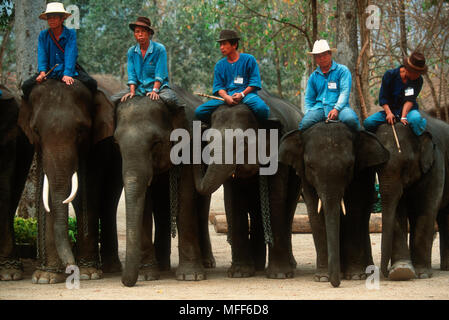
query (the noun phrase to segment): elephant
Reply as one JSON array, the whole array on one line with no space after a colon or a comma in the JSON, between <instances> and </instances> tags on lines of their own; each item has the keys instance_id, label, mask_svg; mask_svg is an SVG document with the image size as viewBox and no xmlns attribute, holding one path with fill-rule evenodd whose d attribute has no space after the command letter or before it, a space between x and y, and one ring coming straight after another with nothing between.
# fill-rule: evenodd
<instances>
[{"instance_id":1,"label":"elephant","mask_svg":"<svg viewBox=\"0 0 449 320\"><path fill-rule=\"evenodd\" d=\"M232 261L227 273L229 277L237 278L253 276L257 271L266 271L267 278L293 278L296 266L296 262L293 256L291 238L293 217L299 196L300 182L293 169L277 161L278 143L282 133L291 130L297 126L303 115L296 106L262 89L258 93L270 108L270 119L263 121L258 120L252 111L244 104L229 106L225 104L218 107L211 115L210 128L220 133L220 137L225 137L227 130L231 129L247 132L255 129L255 140L244 142L243 154L249 154L243 161L238 162L235 153L232 163L225 163L225 159L206 165L194 164L195 187L201 194L210 195L223 184L226 216L228 224L228 240L231 245ZM259 146L265 142L268 150L272 150L270 166L275 164L278 169L270 174L262 174L262 168L268 169L259 158L250 161L249 156L257 152L249 150L257 144L259 149L259 155L265 151ZM277 134L272 141L270 134L259 135L262 131L258 129L271 129ZM268 245L268 266L265 270ZM250 219L250 225L248 225L248 214Z\"/></svg>"},{"instance_id":2,"label":"elephant","mask_svg":"<svg viewBox=\"0 0 449 320\"><path fill-rule=\"evenodd\" d=\"M414 278L428 278L432 276L431 263L431 252L435 226L437 220L440 239L441 270L449 270L449 235L448 231L449 195L449 124L422 113L427 122L426 130L422 135L416 136L409 127L397 122L394 127L398 138L400 153L396 142L391 125L383 124L377 130L376 134L381 143L390 151L390 160L378 169L382 211L381 270L384 276L391 280L406 280ZM407 220L410 228L409 247L407 241L408 229ZM391 261L391 268L387 267Z\"/></svg>"},{"instance_id":3,"label":"elephant","mask_svg":"<svg viewBox=\"0 0 449 320\"><path fill-rule=\"evenodd\" d=\"M0 85L0 89L2 92L0 99L0 133L0 199L0 280L20 280L23 276L23 267L18 257L15 244L14 229L14 217L25 183L31 163L33 155L33 149L22 130L18 127L17 122L19 111L19 102L17 98L13 96L10 90L2 85Z\"/></svg>"},{"instance_id":4,"label":"elephant","mask_svg":"<svg viewBox=\"0 0 449 320\"><path fill-rule=\"evenodd\" d=\"M171 243L170 234L178 230L179 264L176 271L176 279L198 281L206 278L205 268L215 268L215 262L210 241L208 223L210 196L201 196L195 190L191 164L187 163L173 165L170 155L174 143L169 139L174 129L183 129L189 132L192 126L194 104L198 99L180 87L172 85L178 99L184 102L185 108L164 103L161 99L153 101L147 97L136 96L118 104L116 116L117 124L114 136L120 148L123 164L122 172L126 203L126 259L122 276L122 283L126 286L134 286L138 280L159 280L161 270L170 269L170 253ZM154 244L152 240L152 218L154 214L155 231Z\"/></svg>"},{"instance_id":5,"label":"elephant","mask_svg":"<svg viewBox=\"0 0 449 320\"><path fill-rule=\"evenodd\" d=\"M19 115L19 124L34 147L37 157L37 167L43 171L43 183L42 200L38 204L39 208L44 207L46 212L39 210L39 257L42 265L33 273L32 283L56 283L65 281L65 268L70 265L78 265L81 279L100 279L103 272L120 272L121 265L118 255L118 246L116 222L116 210L122 189L120 152L113 139L114 119L114 106L100 89L93 95L78 79L70 86L57 80L49 79L33 88L28 101L23 99ZM68 205L71 201L77 216L77 232L76 246L73 251L68 236ZM99 219L101 224L101 234L99 234Z\"/></svg>"},{"instance_id":6,"label":"elephant","mask_svg":"<svg viewBox=\"0 0 449 320\"><path fill-rule=\"evenodd\" d=\"M279 150L279 157L280 161L294 168L297 175L301 177L302 193L307 209L317 255L317 271L315 275L315 281L329 281L335 287L339 287L341 280L341 270L346 279L362 279L366 277L365 271L367 266L374 265L372 257L369 230L369 222L372 205L374 201L375 180L375 168L388 160L388 152L374 135L366 131L352 131L344 124L340 122L321 122L303 131L297 130L291 131L282 138Z\"/></svg>"}]
</instances>

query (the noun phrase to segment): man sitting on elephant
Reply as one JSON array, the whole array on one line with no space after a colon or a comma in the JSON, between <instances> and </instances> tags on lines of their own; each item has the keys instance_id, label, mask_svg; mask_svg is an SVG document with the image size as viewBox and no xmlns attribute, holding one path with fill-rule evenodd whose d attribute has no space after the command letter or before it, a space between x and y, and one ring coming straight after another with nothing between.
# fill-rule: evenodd
<instances>
[{"instance_id":1,"label":"man sitting on elephant","mask_svg":"<svg viewBox=\"0 0 449 320\"><path fill-rule=\"evenodd\" d=\"M312 52L307 53L313 56L318 67L311 75L308 81L305 96L305 106L306 112L299 126L299 130L304 130L319 122L327 120L339 120L355 131L360 130L360 124L357 115L349 104L349 99L352 81L351 73L347 67L332 60L332 51L336 51L336 49L330 49L329 45L326 40L317 40L314 44Z\"/></svg>"},{"instance_id":2,"label":"man sitting on elephant","mask_svg":"<svg viewBox=\"0 0 449 320\"><path fill-rule=\"evenodd\" d=\"M72 14L66 11L62 3L56 2L47 3L46 11L41 14L39 18L47 21L49 28L40 32L38 42L38 73L34 75L23 83L22 88L25 100L28 100L30 94L36 83L40 84L47 78L61 79L65 84L70 85L74 83L74 78L80 80L94 95L97 90L97 82L86 73L77 63L78 52L77 45L76 32L63 26L64 20Z\"/></svg>"},{"instance_id":3,"label":"man sitting on elephant","mask_svg":"<svg viewBox=\"0 0 449 320\"><path fill-rule=\"evenodd\" d=\"M167 61L167 54L164 45L151 40L154 34L154 30L151 26L151 22L149 18L145 17L138 17L136 21L129 24L130 29L133 30L137 44L129 49L127 55L128 81L129 88L113 96L112 99L116 104L119 101L125 102L128 98L133 98L135 95L140 96L147 96L154 101L160 99L170 107L175 108L184 106L178 99L175 92L169 87L169 83Z\"/></svg>"},{"instance_id":4,"label":"man sitting on elephant","mask_svg":"<svg viewBox=\"0 0 449 320\"><path fill-rule=\"evenodd\" d=\"M405 125L410 124L412 130L418 137L422 134L426 127L427 120L421 116L418 110L418 104L416 100L421 90L423 83L423 79L421 75L427 72L426 60L423 54L418 52L413 52L410 57L404 58L403 64L397 68L389 70L384 74L379 94L379 104L383 107L384 111L380 111L365 119L364 126L368 131L375 132L378 126L386 122L393 125L398 118Z\"/></svg>"},{"instance_id":5,"label":"man sitting on elephant","mask_svg":"<svg viewBox=\"0 0 449 320\"><path fill-rule=\"evenodd\" d=\"M213 90L213 94L221 96L228 105L233 106L242 103L248 106L259 120L267 120L270 112L269 108L263 100L258 96L257 91L261 89L261 82L258 65L256 59L252 55L238 52L238 42L240 38L236 32L232 30L221 30L219 40L221 53L226 57L216 63L214 73ZM213 99L201 105L194 111L197 118L207 123L209 122L211 113L221 105L223 105L223 101Z\"/></svg>"}]
</instances>

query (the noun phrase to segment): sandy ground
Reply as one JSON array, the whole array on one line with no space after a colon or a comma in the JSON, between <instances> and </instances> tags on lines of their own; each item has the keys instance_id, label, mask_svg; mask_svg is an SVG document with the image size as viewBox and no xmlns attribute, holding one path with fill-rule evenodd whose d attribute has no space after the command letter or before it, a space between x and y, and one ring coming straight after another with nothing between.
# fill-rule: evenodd
<instances>
[{"instance_id":1,"label":"sandy ground","mask_svg":"<svg viewBox=\"0 0 449 320\"><path fill-rule=\"evenodd\" d=\"M210 224L210 234L217 267L207 270L207 280L198 282L175 281L175 273L178 262L178 237L172 240L172 271L163 273L159 281L139 281L135 287L129 288L122 285L120 274L106 274L102 280L81 281L79 289L68 290L65 283L53 285L36 285L31 283L32 266L29 260L25 261L25 277L22 281L8 282L0 282L0 300L20 299L29 300L41 299L46 300L59 300L72 299L76 300L109 299L124 300L128 299L145 300L259 300L297 300L304 299L319 300L338 299L343 300L388 299L449 299L449 272L439 271L439 237L435 238L432 255L433 278L428 279L412 280L404 282L393 282L385 280L380 274L379 289L369 289L364 281L353 281L343 280L339 288L334 288L328 283L318 283L313 281L316 255L311 234L293 234L293 243L294 255L298 263L294 279L277 280L269 279L261 272L250 278L238 279L228 278L226 273L231 261L230 247L226 240L226 235L216 233ZM120 257L123 263L125 253L125 204L121 200L118 215L118 225ZM380 266L380 234L371 234L373 257L376 265ZM213 195L211 210L223 211L223 195L221 189Z\"/></svg>"}]
</instances>

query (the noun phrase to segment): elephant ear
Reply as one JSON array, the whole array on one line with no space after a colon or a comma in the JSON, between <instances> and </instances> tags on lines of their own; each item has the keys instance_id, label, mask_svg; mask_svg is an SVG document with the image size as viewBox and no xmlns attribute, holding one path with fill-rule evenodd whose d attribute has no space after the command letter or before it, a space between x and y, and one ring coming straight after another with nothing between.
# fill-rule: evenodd
<instances>
[{"instance_id":1,"label":"elephant ear","mask_svg":"<svg viewBox=\"0 0 449 320\"><path fill-rule=\"evenodd\" d=\"M113 135L114 131L114 114L115 110L114 105L107 97L104 92L99 89L96 93L94 97L94 113L93 120L92 133L93 145L100 141Z\"/></svg>"},{"instance_id":2,"label":"elephant ear","mask_svg":"<svg viewBox=\"0 0 449 320\"><path fill-rule=\"evenodd\" d=\"M173 129L175 129L182 128L187 130L188 129L187 116L186 118L185 108L183 107L178 107L173 110L170 111L172 115L172 125Z\"/></svg>"},{"instance_id":3,"label":"elephant ear","mask_svg":"<svg viewBox=\"0 0 449 320\"><path fill-rule=\"evenodd\" d=\"M380 165L388 161L390 155L387 149L383 146L375 135L369 132L363 130L359 132L356 138L355 145L356 169L358 172L366 168L375 166Z\"/></svg>"},{"instance_id":4,"label":"elephant ear","mask_svg":"<svg viewBox=\"0 0 449 320\"><path fill-rule=\"evenodd\" d=\"M423 173L426 173L432 166L434 162L434 160L435 144L433 143L432 136L429 132L425 131L420 137L419 135L420 149L420 166Z\"/></svg>"},{"instance_id":5,"label":"elephant ear","mask_svg":"<svg viewBox=\"0 0 449 320\"><path fill-rule=\"evenodd\" d=\"M303 163L303 153L304 149L301 132L298 130L294 130L285 134L281 139L279 149L279 162L292 166L295 170L298 176L302 176L304 166Z\"/></svg>"},{"instance_id":6,"label":"elephant ear","mask_svg":"<svg viewBox=\"0 0 449 320\"><path fill-rule=\"evenodd\" d=\"M33 131L31 128L30 124L32 113L32 106L24 99L21 100L21 101L18 118L17 122L19 126L25 134L31 144L34 144L37 140L34 135Z\"/></svg>"}]
</instances>

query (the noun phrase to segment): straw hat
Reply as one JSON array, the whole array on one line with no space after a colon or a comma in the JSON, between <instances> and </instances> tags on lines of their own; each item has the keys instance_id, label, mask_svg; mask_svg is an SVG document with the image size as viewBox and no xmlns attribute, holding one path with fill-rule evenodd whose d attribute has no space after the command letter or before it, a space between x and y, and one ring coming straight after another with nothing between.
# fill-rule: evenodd
<instances>
[{"instance_id":1,"label":"straw hat","mask_svg":"<svg viewBox=\"0 0 449 320\"><path fill-rule=\"evenodd\" d=\"M63 4L58 2L51 2L47 4L46 11L40 14L39 17L39 18L43 20L47 20L47 14L54 13L59 13L64 15L64 18L70 17L71 13L66 11Z\"/></svg>"},{"instance_id":2,"label":"straw hat","mask_svg":"<svg viewBox=\"0 0 449 320\"><path fill-rule=\"evenodd\" d=\"M325 40L322 39L320 40L315 41L312 52L308 52L309 55L319 54L324 52L329 51L335 52L338 50L335 48L330 49L328 42Z\"/></svg>"}]
</instances>

